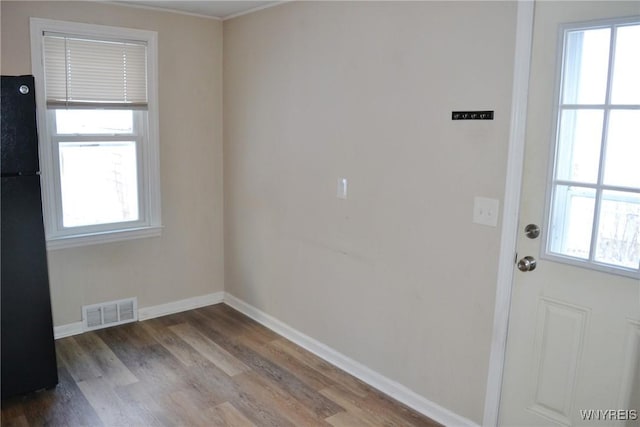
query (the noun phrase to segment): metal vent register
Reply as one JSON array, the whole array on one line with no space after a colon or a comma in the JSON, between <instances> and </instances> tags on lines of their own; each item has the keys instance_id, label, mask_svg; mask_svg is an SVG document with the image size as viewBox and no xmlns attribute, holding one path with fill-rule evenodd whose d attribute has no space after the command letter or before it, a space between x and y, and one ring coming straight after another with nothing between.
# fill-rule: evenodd
<instances>
[{"instance_id":1,"label":"metal vent register","mask_svg":"<svg viewBox=\"0 0 640 427\"><path fill-rule=\"evenodd\" d=\"M94 330L126 323L137 321L137 297L132 298L108 302L85 306L83 306L83 322L84 330Z\"/></svg>"}]
</instances>

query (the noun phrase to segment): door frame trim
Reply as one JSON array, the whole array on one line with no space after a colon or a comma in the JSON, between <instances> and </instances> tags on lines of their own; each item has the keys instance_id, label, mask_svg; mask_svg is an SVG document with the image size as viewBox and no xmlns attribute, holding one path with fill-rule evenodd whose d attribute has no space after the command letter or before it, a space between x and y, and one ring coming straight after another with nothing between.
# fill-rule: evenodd
<instances>
[{"instance_id":1,"label":"door frame trim","mask_svg":"<svg viewBox=\"0 0 640 427\"><path fill-rule=\"evenodd\" d=\"M500 401L507 342L507 337L514 271L514 257L516 252L522 180L523 174L529 80L532 49L534 13L535 0L517 0L517 12L512 97L506 178L504 196L498 271L492 336L483 420L483 426L498 426Z\"/></svg>"}]
</instances>

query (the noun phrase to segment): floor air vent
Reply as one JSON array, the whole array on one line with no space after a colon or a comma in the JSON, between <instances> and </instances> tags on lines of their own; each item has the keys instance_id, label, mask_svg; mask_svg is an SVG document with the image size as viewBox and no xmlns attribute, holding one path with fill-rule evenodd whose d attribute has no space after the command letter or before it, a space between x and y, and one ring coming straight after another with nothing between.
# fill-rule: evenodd
<instances>
[{"instance_id":1,"label":"floor air vent","mask_svg":"<svg viewBox=\"0 0 640 427\"><path fill-rule=\"evenodd\" d=\"M98 304L83 306L83 316L84 330L91 330L103 328L131 322L137 321L137 298L132 298Z\"/></svg>"}]
</instances>

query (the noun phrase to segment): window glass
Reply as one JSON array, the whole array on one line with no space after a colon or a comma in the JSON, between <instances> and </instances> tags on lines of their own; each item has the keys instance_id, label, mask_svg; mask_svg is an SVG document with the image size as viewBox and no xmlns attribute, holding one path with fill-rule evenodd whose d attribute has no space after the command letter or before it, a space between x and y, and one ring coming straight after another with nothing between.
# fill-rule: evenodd
<instances>
[{"instance_id":1,"label":"window glass","mask_svg":"<svg viewBox=\"0 0 640 427\"><path fill-rule=\"evenodd\" d=\"M567 33L565 58L564 59L563 96L562 103L567 104L603 104L605 100L607 81L610 34L610 27L590 30L572 31Z\"/></svg>"},{"instance_id":2,"label":"window glass","mask_svg":"<svg viewBox=\"0 0 640 427\"><path fill-rule=\"evenodd\" d=\"M600 218L597 237L597 244L595 257L596 261L608 264L631 268L639 269L640 251L640 194L614 191L603 191Z\"/></svg>"},{"instance_id":3,"label":"window glass","mask_svg":"<svg viewBox=\"0 0 640 427\"><path fill-rule=\"evenodd\" d=\"M63 227L73 227L138 220L138 189L136 151L135 141L96 142L60 142L59 148Z\"/></svg>"},{"instance_id":4,"label":"window glass","mask_svg":"<svg viewBox=\"0 0 640 427\"><path fill-rule=\"evenodd\" d=\"M559 147L557 158L556 177L560 180L568 180L576 182L594 183L598 180L598 175L602 133L603 115L603 110L564 110L561 114L559 133Z\"/></svg>"},{"instance_id":5,"label":"window glass","mask_svg":"<svg viewBox=\"0 0 640 427\"><path fill-rule=\"evenodd\" d=\"M554 197L553 226L552 230L551 251L561 255L584 259L589 258L595 202L595 190L586 188L560 185L556 187Z\"/></svg>"},{"instance_id":6,"label":"window glass","mask_svg":"<svg viewBox=\"0 0 640 427\"><path fill-rule=\"evenodd\" d=\"M129 110L120 110L98 109L93 110L71 109L70 110L58 109L55 112L56 133L65 135L74 134L131 134L133 131L133 111Z\"/></svg>"},{"instance_id":7,"label":"window glass","mask_svg":"<svg viewBox=\"0 0 640 427\"><path fill-rule=\"evenodd\" d=\"M608 131L604 183L608 185L616 186L640 188L640 110L615 110L610 112Z\"/></svg>"},{"instance_id":8,"label":"window glass","mask_svg":"<svg viewBox=\"0 0 640 427\"><path fill-rule=\"evenodd\" d=\"M613 87L612 90L612 104L640 104L640 24L618 27L615 52Z\"/></svg>"}]
</instances>

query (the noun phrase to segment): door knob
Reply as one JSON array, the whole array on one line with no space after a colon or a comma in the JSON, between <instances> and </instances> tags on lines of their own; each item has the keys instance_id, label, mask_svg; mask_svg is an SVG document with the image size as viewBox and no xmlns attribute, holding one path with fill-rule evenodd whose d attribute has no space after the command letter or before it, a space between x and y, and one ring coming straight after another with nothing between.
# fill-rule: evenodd
<instances>
[{"instance_id":1,"label":"door knob","mask_svg":"<svg viewBox=\"0 0 640 427\"><path fill-rule=\"evenodd\" d=\"M537 261L531 256L525 256L525 257L519 260L517 264L518 269L523 272L527 272L535 270L535 269L537 265Z\"/></svg>"},{"instance_id":2,"label":"door knob","mask_svg":"<svg viewBox=\"0 0 640 427\"><path fill-rule=\"evenodd\" d=\"M534 224L528 224L524 229L526 237L530 238L531 239L536 239L540 234L540 228L538 225Z\"/></svg>"}]
</instances>

